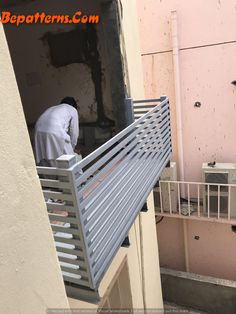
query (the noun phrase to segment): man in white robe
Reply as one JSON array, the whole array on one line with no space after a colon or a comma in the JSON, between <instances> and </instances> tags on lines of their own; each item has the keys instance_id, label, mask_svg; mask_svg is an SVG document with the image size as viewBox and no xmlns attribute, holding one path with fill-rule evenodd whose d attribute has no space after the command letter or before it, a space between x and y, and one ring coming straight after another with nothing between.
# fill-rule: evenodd
<instances>
[{"instance_id":1,"label":"man in white robe","mask_svg":"<svg viewBox=\"0 0 236 314\"><path fill-rule=\"evenodd\" d=\"M60 104L49 108L41 115L37 121L35 128L35 153L36 161L37 165L55 167L57 158L64 154L77 155L74 151L78 139L79 133L79 120L76 101L71 97L67 97L62 100Z\"/></svg>"}]
</instances>

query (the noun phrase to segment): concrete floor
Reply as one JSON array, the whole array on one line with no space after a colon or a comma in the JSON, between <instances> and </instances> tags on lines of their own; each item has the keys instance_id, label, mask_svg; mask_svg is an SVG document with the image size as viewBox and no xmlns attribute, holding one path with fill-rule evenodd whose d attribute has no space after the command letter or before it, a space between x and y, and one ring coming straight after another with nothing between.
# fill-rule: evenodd
<instances>
[{"instance_id":1,"label":"concrete floor","mask_svg":"<svg viewBox=\"0 0 236 314\"><path fill-rule=\"evenodd\" d=\"M202 312L188 308L177 305L173 303L170 303L164 302L164 313L166 314L170 313L183 314L209 314L211 313Z\"/></svg>"}]
</instances>

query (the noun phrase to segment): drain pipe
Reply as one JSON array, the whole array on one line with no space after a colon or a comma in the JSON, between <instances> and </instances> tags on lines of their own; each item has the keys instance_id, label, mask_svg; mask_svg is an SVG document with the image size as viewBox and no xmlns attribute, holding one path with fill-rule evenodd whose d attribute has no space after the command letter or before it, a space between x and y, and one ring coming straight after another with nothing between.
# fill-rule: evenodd
<instances>
[{"instance_id":1,"label":"drain pipe","mask_svg":"<svg viewBox=\"0 0 236 314\"><path fill-rule=\"evenodd\" d=\"M175 95L176 110L177 130L178 159L179 167L180 180L185 181L184 166L183 138L182 116L181 95L180 76L179 53L178 30L177 11L172 11L171 14L172 38L173 63L174 71ZM184 218L183 221L184 245L185 259L186 271L189 272L189 258L188 251L187 228L187 222ZM181 192L181 196L185 198L185 191L182 184Z\"/></svg>"}]
</instances>

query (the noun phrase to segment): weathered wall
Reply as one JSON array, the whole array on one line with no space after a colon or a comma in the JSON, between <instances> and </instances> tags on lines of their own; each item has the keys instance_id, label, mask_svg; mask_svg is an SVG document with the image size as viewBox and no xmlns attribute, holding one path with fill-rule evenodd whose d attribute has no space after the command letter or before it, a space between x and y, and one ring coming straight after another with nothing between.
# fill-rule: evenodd
<instances>
[{"instance_id":1,"label":"weathered wall","mask_svg":"<svg viewBox=\"0 0 236 314\"><path fill-rule=\"evenodd\" d=\"M236 3L232 0L194 1L169 0L165 1L145 0L138 0L140 35L146 97L157 97L161 94L168 94L171 104L173 151L173 160L178 161L176 118L175 79L174 74L171 27L171 11L176 10L178 18L179 59L180 71L180 83L182 114L183 146L185 180L192 181L201 181L201 168L202 162L216 161L221 162L236 162L236 152L234 148L236 139L236 126L235 122L236 106L236 87L231 84L235 77L236 60L234 56L236 52L236 37L235 33L236 19ZM190 266L190 270L197 273L235 280L235 267L233 263L236 259L234 247L235 233L232 233L229 225L188 221L187 225L189 246L188 250ZM181 221L174 219L165 218L157 227L161 264L176 269L182 270L184 266L183 230ZM195 102L201 102L201 108L194 107ZM199 233L200 241L194 240L194 235Z\"/></svg>"},{"instance_id":2,"label":"weathered wall","mask_svg":"<svg viewBox=\"0 0 236 314\"><path fill-rule=\"evenodd\" d=\"M81 122L92 122L96 121L97 115L97 101L95 93L95 86L90 68L87 64L81 63L72 63L68 65L57 67L53 66L50 57L50 50L45 35L49 32L55 34L66 32L76 29L78 26L71 24L38 24L32 25L21 25L18 27L6 23L5 28L7 37L23 105L27 123L34 123L42 112L47 108L58 103L64 97L70 95L79 100L80 108L79 114ZM67 1L63 0L57 1L56 7L54 1L50 0L45 2L34 1L23 6L11 7L12 12L28 14L38 12L46 12L52 14L68 14L73 15L76 11L80 10L85 14L101 14L99 3L94 1L80 1L78 7L78 1L72 0L69 6ZM113 118L109 80L109 76L106 70L106 65L107 61L103 37L102 22L95 26L98 36L98 48L101 59L102 75L101 79L102 83L102 94L104 102L105 112L108 117ZM76 49L72 46L65 47L65 54L70 50ZM103 137L105 134L97 129L97 137Z\"/></svg>"},{"instance_id":3,"label":"weathered wall","mask_svg":"<svg viewBox=\"0 0 236 314\"><path fill-rule=\"evenodd\" d=\"M188 243L187 254L189 258L189 271L195 273L203 275L216 277L236 281L236 252L235 248L236 234L231 229L231 225L219 223L205 222L191 220L187 222L187 241ZM160 264L163 267L185 271L185 259L183 227L183 223L182 219L165 218L157 226L157 235L159 244Z\"/></svg>"},{"instance_id":4,"label":"weathered wall","mask_svg":"<svg viewBox=\"0 0 236 314\"><path fill-rule=\"evenodd\" d=\"M67 308L68 304L54 246L53 239L41 190L35 167L19 94L2 26L0 25L0 140L1 144L0 165L1 222L0 235L1 242L0 265L0 287L1 293L0 304L1 312L6 314L17 313L25 314L30 313L45 313L47 308Z\"/></svg>"},{"instance_id":5,"label":"weathered wall","mask_svg":"<svg viewBox=\"0 0 236 314\"><path fill-rule=\"evenodd\" d=\"M236 87L230 84L235 78L235 71L236 61L234 57L236 49L236 39L234 29L236 25L236 18L235 1L212 1L206 5L204 1L158 1L150 0L144 1L138 0L141 42L141 49L145 79L145 91L147 97L157 97L161 93L170 96L172 112L172 122L174 149L174 159L177 159L175 119L175 98L172 53L171 20L171 10L177 10L178 18L178 29L181 87L182 98L181 103L182 107L184 160L185 175L186 179L196 181L201 179L201 163L214 160L218 162L233 162L236 158L236 152L233 148L236 137L236 126L234 118L236 112L235 99ZM203 105L199 108L194 108L194 103L198 101Z\"/></svg>"}]
</instances>

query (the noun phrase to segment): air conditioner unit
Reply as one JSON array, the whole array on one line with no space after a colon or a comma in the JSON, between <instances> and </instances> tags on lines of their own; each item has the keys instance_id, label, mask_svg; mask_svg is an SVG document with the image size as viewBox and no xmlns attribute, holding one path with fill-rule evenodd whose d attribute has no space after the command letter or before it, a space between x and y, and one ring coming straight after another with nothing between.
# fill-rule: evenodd
<instances>
[{"instance_id":1,"label":"air conditioner unit","mask_svg":"<svg viewBox=\"0 0 236 314\"><path fill-rule=\"evenodd\" d=\"M202 168L203 182L209 183L226 184L236 184L236 164L228 163L216 163L214 167L210 166L209 167L207 163L203 163ZM229 198L229 190L227 186L220 186L220 213L222 217L228 215L228 202L230 202L230 209L231 217L236 217L236 188L231 188L230 199ZM209 207L210 215L218 213L218 186L209 186L209 197L208 194L208 186L205 186L203 190L203 207L204 213L208 213L208 198L209 200Z\"/></svg>"},{"instance_id":2,"label":"air conditioner unit","mask_svg":"<svg viewBox=\"0 0 236 314\"><path fill-rule=\"evenodd\" d=\"M169 190L168 183L163 183L161 184L162 204L162 208L164 212L170 212L170 199L171 201L171 211L174 213L178 212L177 211L177 184L171 184L170 182L170 193L171 197L169 199ZM161 174L160 179L160 181L177 181L177 174L176 163L171 161L170 166L171 167L166 167ZM156 187L158 188L154 188L154 204L157 212L160 213L161 206L160 195L160 187Z\"/></svg>"}]
</instances>

